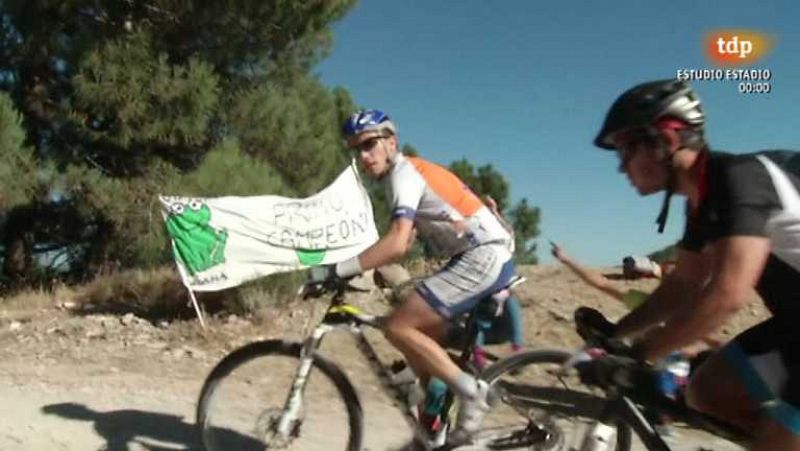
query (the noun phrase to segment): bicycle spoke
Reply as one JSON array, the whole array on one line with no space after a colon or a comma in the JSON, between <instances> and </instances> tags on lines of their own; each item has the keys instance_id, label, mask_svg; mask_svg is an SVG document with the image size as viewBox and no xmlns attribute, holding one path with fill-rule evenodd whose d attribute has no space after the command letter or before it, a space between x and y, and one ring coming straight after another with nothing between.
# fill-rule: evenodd
<instances>
[{"instance_id":1,"label":"bicycle spoke","mask_svg":"<svg viewBox=\"0 0 800 451\"><path fill-rule=\"evenodd\" d=\"M293 356L270 354L252 358L239 365L222 379L215 388L209 401L204 428L204 441L211 450L265 450L347 449L348 436L340 432L349 430L347 410L334 384L318 370L311 370L302 399L302 404L293 409L298 414L288 423L287 434L280 433L278 426L300 360Z\"/></svg>"}]
</instances>

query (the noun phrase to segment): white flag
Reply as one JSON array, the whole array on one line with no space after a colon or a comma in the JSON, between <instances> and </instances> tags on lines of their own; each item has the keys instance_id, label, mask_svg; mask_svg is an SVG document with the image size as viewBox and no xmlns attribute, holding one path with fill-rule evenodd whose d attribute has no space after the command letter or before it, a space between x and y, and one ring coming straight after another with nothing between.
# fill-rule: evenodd
<instances>
[{"instance_id":1,"label":"white flag","mask_svg":"<svg viewBox=\"0 0 800 451\"><path fill-rule=\"evenodd\" d=\"M378 239L369 197L361 182L352 163L337 178L333 183L317 194L304 199L296 199L272 195L241 197L197 198L169 196L159 196L163 206L163 213L179 271L187 287L196 291L214 291L236 286L244 282L274 273L295 270L311 266L338 262L359 254Z\"/></svg>"}]
</instances>

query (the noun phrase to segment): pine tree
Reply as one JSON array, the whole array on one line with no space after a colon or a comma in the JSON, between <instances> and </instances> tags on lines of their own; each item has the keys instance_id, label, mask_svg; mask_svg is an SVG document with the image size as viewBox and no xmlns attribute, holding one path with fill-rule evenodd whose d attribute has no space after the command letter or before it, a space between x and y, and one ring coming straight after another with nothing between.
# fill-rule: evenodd
<instances>
[{"instance_id":1,"label":"pine tree","mask_svg":"<svg viewBox=\"0 0 800 451\"><path fill-rule=\"evenodd\" d=\"M148 0L136 3L102 0L8 0L0 3L0 89L6 90L23 119L24 132L2 137L17 143L3 148L3 152L16 152L15 162L31 174L8 182L41 181L43 190L27 185L5 190L1 208L18 204L27 214L17 214L22 230L38 230L36 240L50 239L57 228L55 215L40 216L56 198L81 217L73 222L95 235L75 234L76 248L86 249L86 270L104 265L135 266L168 260L156 197L158 193L220 195L233 193L306 195L326 184L342 169L347 160L338 134L344 108L353 105L345 88L329 90L308 72L332 47L330 24L344 17L356 0L308 1L281 0L197 1ZM0 101L0 120L6 119L6 104ZM23 140L33 147L27 154L20 146Z\"/></svg>"},{"instance_id":2,"label":"pine tree","mask_svg":"<svg viewBox=\"0 0 800 451\"><path fill-rule=\"evenodd\" d=\"M527 199L523 198L509 213L512 225L515 231L516 248L515 249L515 262L522 264L534 264L538 263L538 258L536 254L536 243L531 241L539 235L540 209L529 205Z\"/></svg>"}]
</instances>

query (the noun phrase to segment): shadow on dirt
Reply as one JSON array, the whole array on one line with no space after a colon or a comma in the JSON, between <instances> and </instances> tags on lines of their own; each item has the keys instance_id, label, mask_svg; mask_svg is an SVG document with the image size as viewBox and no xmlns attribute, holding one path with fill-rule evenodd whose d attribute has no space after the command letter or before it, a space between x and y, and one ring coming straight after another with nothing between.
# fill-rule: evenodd
<instances>
[{"instance_id":1,"label":"shadow on dirt","mask_svg":"<svg viewBox=\"0 0 800 451\"><path fill-rule=\"evenodd\" d=\"M59 416L66 419L88 421L93 422L95 431L107 441L105 451L129 451L132 444L136 444L136 449L146 449L152 451L181 450L203 450L198 429L195 424L187 422L180 416L130 409L102 412L93 410L81 404L73 403L59 403L41 407L44 413ZM219 440L226 442L226 447L239 450L263 449L263 445L252 438L230 431L224 431Z\"/></svg>"}]
</instances>

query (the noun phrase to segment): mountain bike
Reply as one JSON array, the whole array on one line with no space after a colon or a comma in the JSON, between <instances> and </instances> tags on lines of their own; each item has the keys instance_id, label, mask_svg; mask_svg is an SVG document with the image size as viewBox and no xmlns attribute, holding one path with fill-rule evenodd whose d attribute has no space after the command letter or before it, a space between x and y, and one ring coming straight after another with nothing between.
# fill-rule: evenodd
<instances>
[{"instance_id":1,"label":"mountain bike","mask_svg":"<svg viewBox=\"0 0 800 451\"><path fill-rule=\"evenodd\" d=\"M418 449L455 450L459 447L431 434L417 419L419 397L409 396L408 384L396 379L396 366L383 361L365 332L369 329L381 329L383 317L369 315L346 302L347 284L329 282L322 285L306 286L304 297L314 298L331 293L330 303L321 321L303 342L268 340L251 343L230 353L211 371L202 388L197 409L197 423L201 430L204 445L210 450L259 449L315 449L356 451L362 448L364 429L364 412L359 394L344 372L319 350L325 335L336 329L349 331L369 365L368 370L378 376L382 390L390 395L410 426ZM535 421L525 408L501 401L493 409L485 425L466 446L470 449L558 449L560 436L553 434L549 424ZM465 338L455 353L450 351L451 357L465 370L476 372L470 365L477 321L477 307L464 319ZM458 410L454 395L447 392L441 412L445 435ZM517 277L506 288L525 280ZM493 297L486 297L479 305L492 301Z\"/></svg>"},{"instance_id":2,"label":"mountain bike","mask_svg":"<svg viewBox=\"0 0 800 451\"><path fill-rule=\"evenodd\" d=\"M506 403L525 406L539 412L540 422L548 421L558 433L571 438L571 443L563 445L565 450L596 451L612 450L627 451L631 446L631 431L635 432L646 448L652 451L670 451L670 447L655 427L654 419L665 413L676 423L682 423L691 428L699 429L740 445L748 442L748 434L734 426L694 410L687 406L681 396L673 397L665 395L657 386L655 379L661 376L663 370L654 368L630 358L608 359L593 359L587 351L569 352L562 350L533 350L498 361L481 375L484 380L491 381ZM598 316L605 321L600 312L592 311L590 316L585 314L588 309L578 309L584 312L575 316L577 330L586 343L586 349L601 350L609 355L626 355L626 345L612 339L600 328L593 327ZM585 409L590 405L593 410L589 416Z\"/></svg>"}]
</instances>

